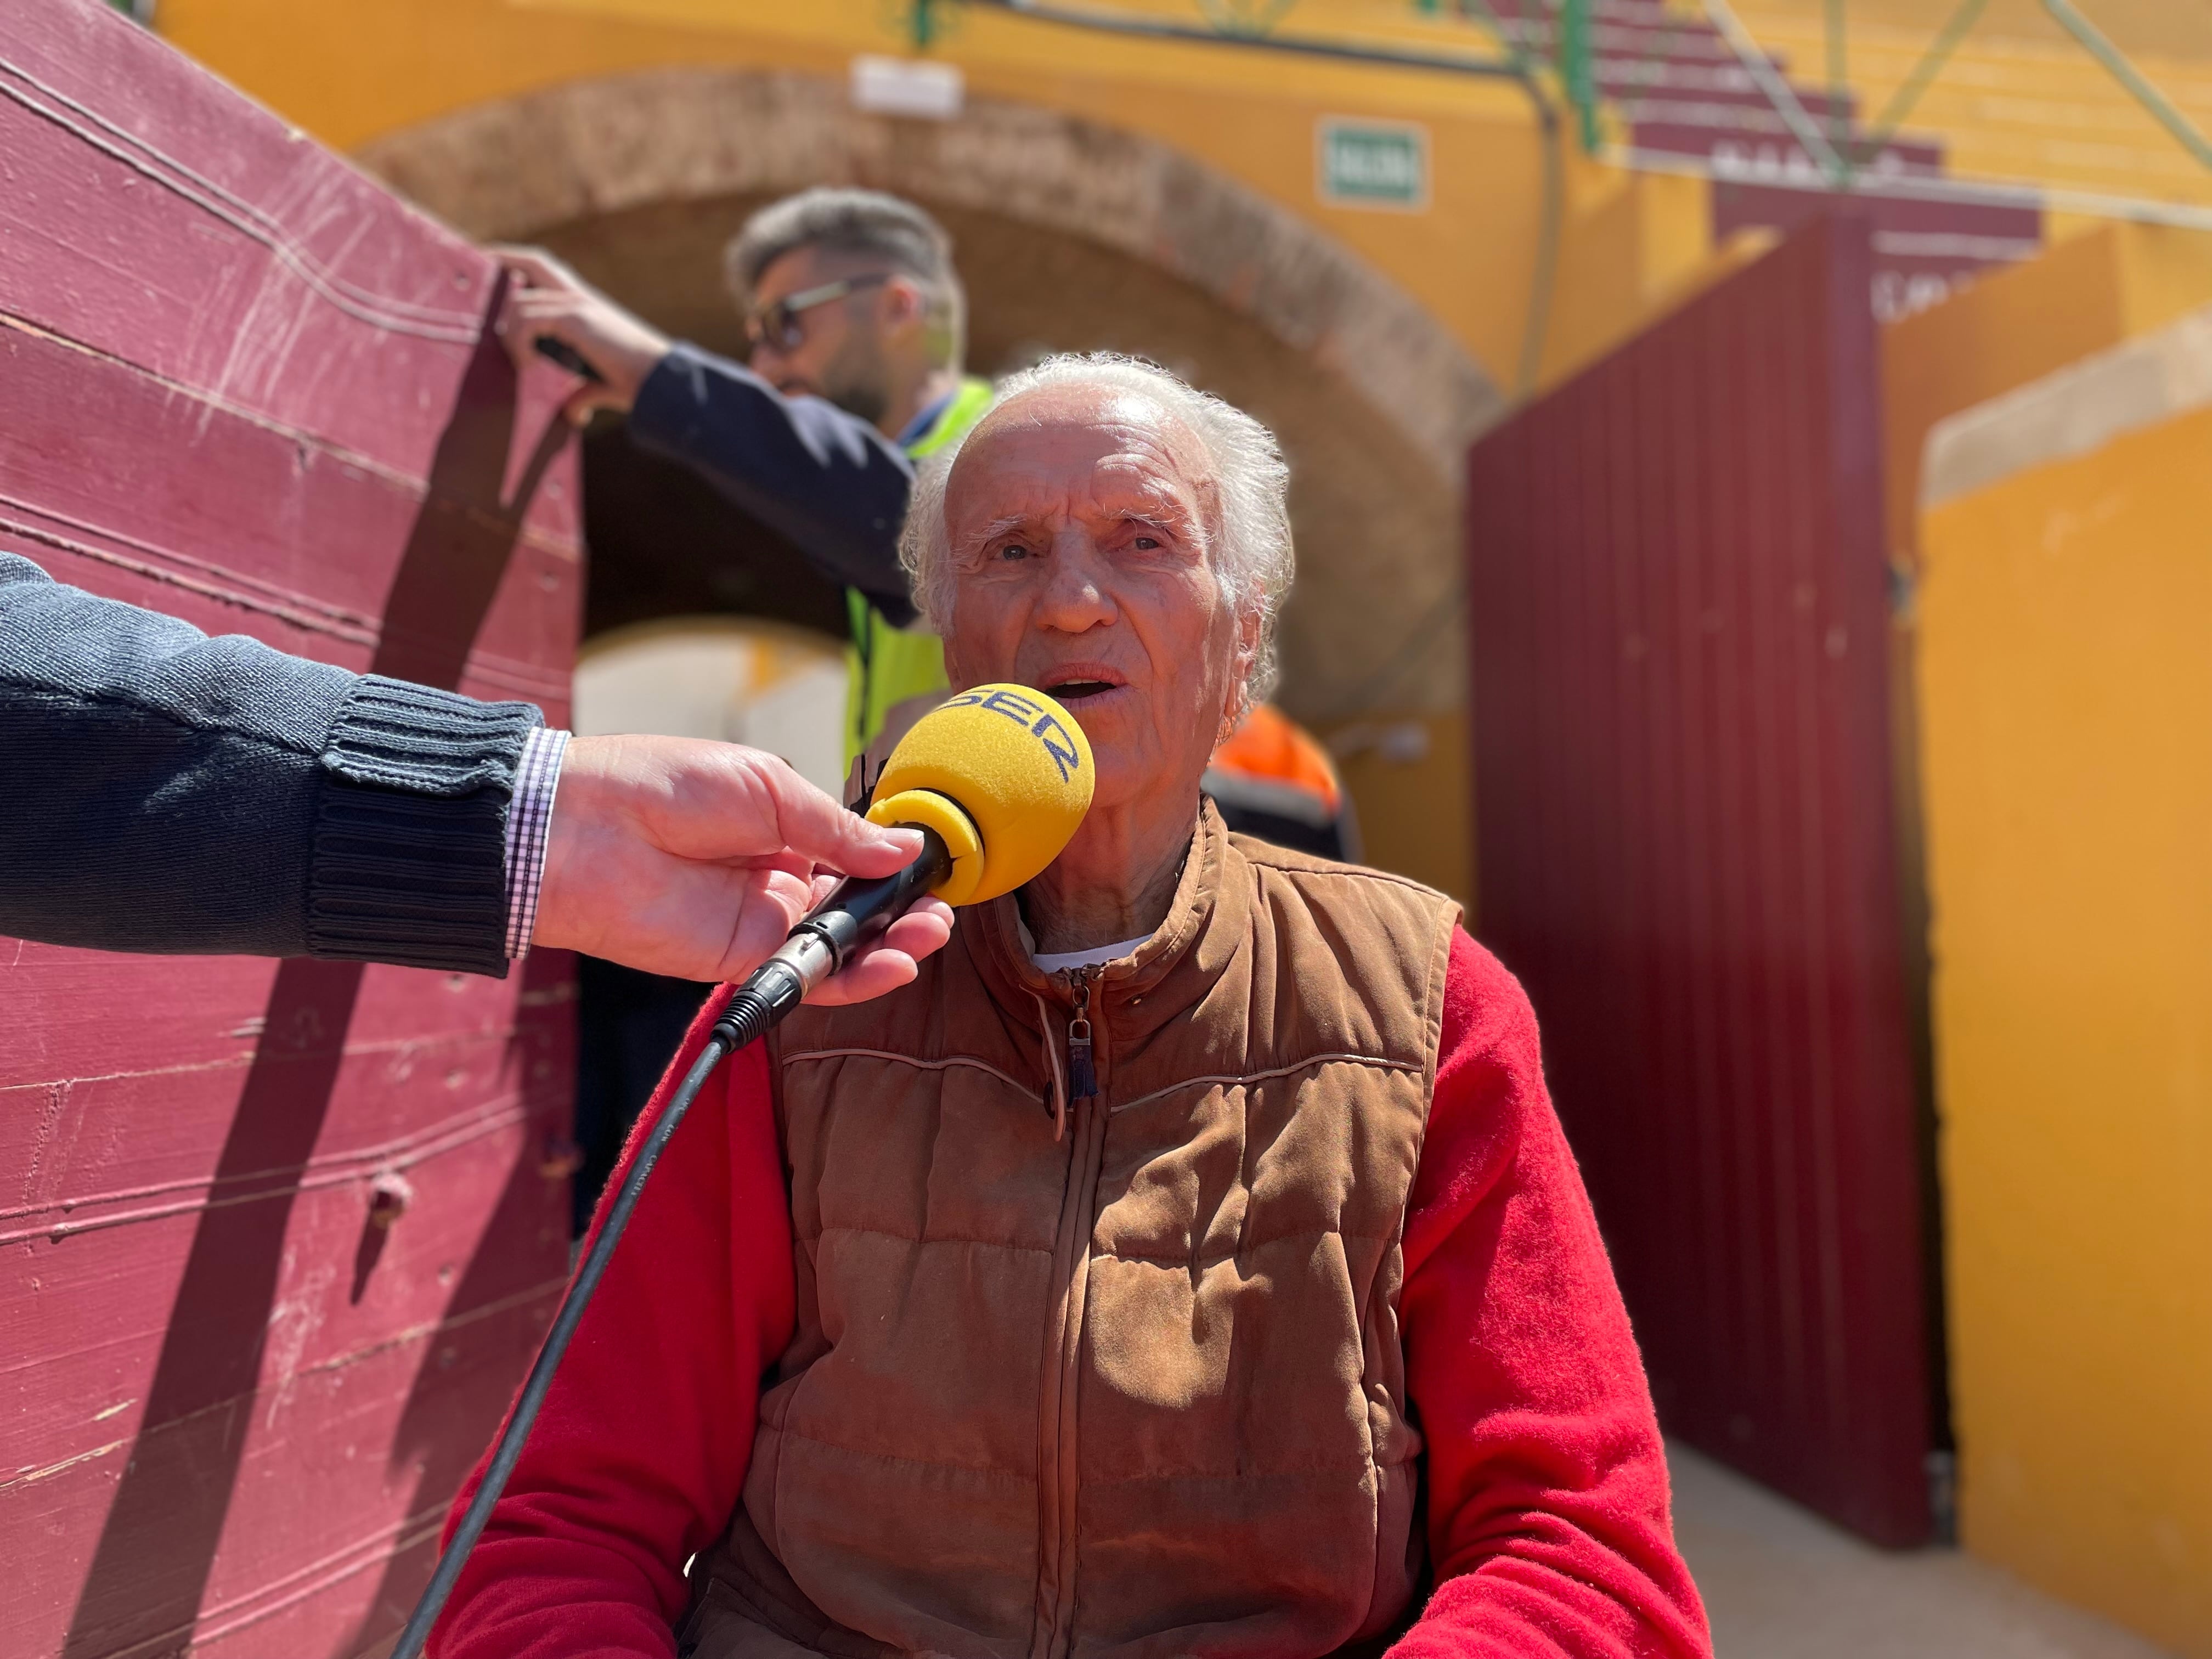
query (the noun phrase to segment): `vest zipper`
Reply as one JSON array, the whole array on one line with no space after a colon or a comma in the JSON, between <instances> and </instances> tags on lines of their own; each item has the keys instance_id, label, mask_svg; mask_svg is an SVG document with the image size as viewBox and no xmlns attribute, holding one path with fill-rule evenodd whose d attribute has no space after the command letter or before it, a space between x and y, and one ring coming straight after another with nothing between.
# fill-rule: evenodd
<instances>
[{"instance_id":1,"label":"vest zipper","mask_svg":"<svg viewBox=\"0 0 2212 1659\"><path fill-rule=\"evenodd\" d=\"M1091 996L1101 969L1093 966L1066 972L1072 1011L1066 1047L1073 1118L1066 1185L1055 1240L1053 1308L1045 1334L1038 1448L1039 1570L1030 1659L1060 1659L1071 1644L1075 1599L1074 1560L1078 1477L1077 1386L1091 1243L1107 1114L1095 1066Z\"/></svg>"},{"instance_id":2,"label":"vest zipper","mask_svg":"<svg viewBox=\"0 0 2212 1659\"><path fill-rule=\"evenodd\" d=\"M1073 1006L1067 1035L1068 1079L1071 1096L1079 1100L1098 1093L1094 1066L1092 1030L1088 1016L1091 996L1091 978L1098 969L1093 967L1073 973Z\"/></svg>"}]
</instances>

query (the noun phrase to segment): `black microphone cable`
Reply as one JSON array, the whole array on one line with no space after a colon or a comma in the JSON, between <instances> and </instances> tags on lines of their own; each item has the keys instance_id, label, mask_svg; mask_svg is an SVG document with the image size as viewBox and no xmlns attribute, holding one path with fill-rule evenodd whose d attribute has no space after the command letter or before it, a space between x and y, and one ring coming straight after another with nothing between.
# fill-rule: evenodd
<instances>
[{"instance_id":1,"label":"black microphone cable","mask_svg":"<svg viewBox=\"0 0 2212 1659\"><path fill-rule=\"evenodd\" d=\"M738 988L711 1029L707 1042L642 1143L569 1287L500 1435L485 1473L390 1658L421 1659L429 1635L517 1463L567 1348L661 1154L710 1076L729 1054L757 1040L800 1004L806 992L842 968L856 949L876 938L943 879L951 866L948 851L935 830L921 826L925 848L915 861L891 876L865 881L847 878L790 933L785 944Z\"/></svg>"}]
</instances>

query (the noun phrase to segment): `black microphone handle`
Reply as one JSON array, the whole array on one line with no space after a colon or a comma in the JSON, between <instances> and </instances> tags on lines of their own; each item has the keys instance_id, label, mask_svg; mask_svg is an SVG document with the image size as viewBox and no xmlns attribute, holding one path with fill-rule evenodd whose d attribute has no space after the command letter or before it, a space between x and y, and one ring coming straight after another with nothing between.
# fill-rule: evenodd
<instances>
[{"instance_id":1,"label":"black microphone handle","mask_svg":"<svg viewBox=\"0 0 2212 1659\"><path fill-rule=\"evenodd\" d=\"M532 343L536 353L570 373L593 384L605 384L605 378L595 367L570 344L553 336L539 336Z\"/></svg>"},{"instance_id":2,"label":"black microphone handle","mask_svg":"<svg viewBox=\"0 0 2212 1659\"><path fill-rule=\"evenodd\" d=\"M914 861L889 878L844 879L793 931L783 947L735 990L711 1030L702 1051L648 1133L577 1270L497 1441L484 1474L390 1659L420 1659L437 1620L515 1468L561 1361L660 1156L712 1073L729 1054L758 1038L801 1003L805 992L844 965L857 949L877 938L941 880L952 862L940 836L924 826L924 850Z\"/></svg>"},{"instance_id":3,"label":"black microphone handle","mask_svg":"<svg viewBox=\"0 0 2212 1659\"><path fill-rule=\"evenodd\" d=\"M835 955L833 972L844 967L855 950L876 939L950 872L952 860L944 842L935 830L924 826L905 825L918 829L923 838L923 849L911 863L888 877L874 878L844 878L793 932L787 945L810 935L823 940Z\"/></svg>"}]
</instances>

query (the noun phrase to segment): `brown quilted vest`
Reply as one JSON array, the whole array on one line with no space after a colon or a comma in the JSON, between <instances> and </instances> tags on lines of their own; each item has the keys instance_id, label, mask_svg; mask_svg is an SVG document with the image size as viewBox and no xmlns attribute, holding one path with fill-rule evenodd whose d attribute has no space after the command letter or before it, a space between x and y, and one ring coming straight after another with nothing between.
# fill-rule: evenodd
<instances>
[{"instance_id":1,"label":"brown quilted vest","mask_svg":"<svg viewBox=\"0 0 2212 1659\"><path fill-rule=\"evenodd\" d=\"M1064 1655L1320 1656L1388 1630L1407 1607L1419 1569L1415 1431L1407 1420L1398 1319L1401 1229L1433 1083L1454 903L1412 883L1231 838L1208 805L1167 921L1136 955L1078 975L1043 975L1021 945L1012 899L969 912L914 986L865 1006L803 1010L781 1028L774 1056L795 1236L798 1332L766 1385L744 1499L725 1539L694 1565L694 1604L678 1645L697 1659L921 1654L1050 1659ZM1086 988L1097 1094L1070 1101L1065 1135L1055 1140L1051 1065L1067 1071L1072 1011Z\"/></svg>"}]
</instances>

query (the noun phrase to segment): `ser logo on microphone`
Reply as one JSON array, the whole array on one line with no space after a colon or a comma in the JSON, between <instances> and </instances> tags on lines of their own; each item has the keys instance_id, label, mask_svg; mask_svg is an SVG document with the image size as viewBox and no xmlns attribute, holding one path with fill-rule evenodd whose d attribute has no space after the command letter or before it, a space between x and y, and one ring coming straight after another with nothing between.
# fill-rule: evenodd
<instances>
[{"instance_id":1,"label":"ser logo on microphone","mask_svg":"<svg viewBox=\"0 0 2212 1659\"><path fill-rule=\"evenodd\" d=\"M1039 738L1048 756L1054 761L1063 782L1081 768L1081 753L1055 714L1011 690L1000 687L984 691L969 691L948 698L945 707L976 706L1000 714L1025 727Z\"/></svg>"}]
</instances>

